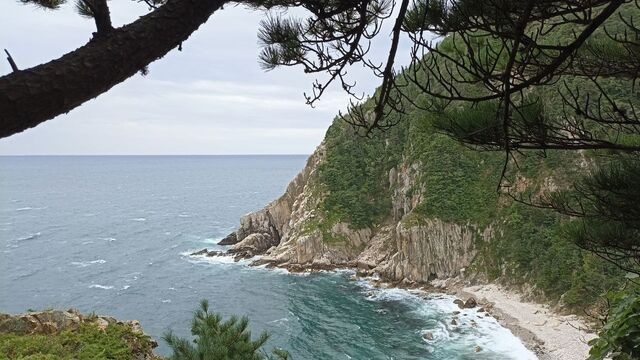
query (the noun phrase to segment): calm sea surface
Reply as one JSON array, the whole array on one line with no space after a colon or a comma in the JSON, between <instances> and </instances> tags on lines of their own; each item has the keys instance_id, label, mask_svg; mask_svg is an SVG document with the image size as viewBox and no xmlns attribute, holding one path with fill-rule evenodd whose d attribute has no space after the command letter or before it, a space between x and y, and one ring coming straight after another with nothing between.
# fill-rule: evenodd
<instances>
[{"instance_id":1,"label":"calm sea surface","mask_svg":"<svg viewBox=\"0 0 640 360\"><path fill-rule=\"evenodd\" d=\"M244 314L250 317L254 334L266 329L272 335L267 347L279 346L287 349L294 359L535 359L508 330L502 328L492 319L480 318L473 309L458 315L460 326L451 326L452 312L457 309L449 297L433 296L427 300L403 290L377 290L347 272L294 275L284 271L255 268L223 258L208 260L189 257L188 252L205 247L216 248L215 242L235 228L241 215L260 208L281 194L288 183L304 165L306 156L216 156L90 157L0 157L0 312L18 313L30 309L78 307L81 311L112 315L120 319L139 319L146 331L157 339L169 328L186 337L192 312L203 298L209 299L212 308L225 315ZM421 335L428 331L434 335L434 341L424 341ZM159 353L168 354L167 346L160 341Z\"/></svg>"}]
</instances>

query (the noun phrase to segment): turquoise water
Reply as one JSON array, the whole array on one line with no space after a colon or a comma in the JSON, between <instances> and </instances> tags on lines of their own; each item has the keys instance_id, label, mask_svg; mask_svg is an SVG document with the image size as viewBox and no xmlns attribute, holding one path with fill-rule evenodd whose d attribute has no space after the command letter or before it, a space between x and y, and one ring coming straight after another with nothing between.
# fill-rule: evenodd
<instances>
[{"instance_id":1,"label":"turquoise water","mask_svg":"<svg viewBox=\"0 0 640 360\"><path fill-rule=\"evenodd\" d=\"M241 215L260 208L283 192L288 182L304 166L305 156L178 156L174 157L0 157L0 311L16 313L29 309L78 307L81 311L108 314L123 319L138 319L148 333L157 338L168 328L187 336L191 313L201 299L208 298L213 309L226 315L244 314L249 316L255 333L267 329L272 335L268 347L278 346L289 350L294 359L529 359L534 358L510 332L501 327L492 319L479 317L472 309L458 315L461 325L451 326L452 312L457 309L448 297L410 293L404 290L371 288L366 281L354 279L350 272L303 274L289 274L284 271L249 267L246 262L235 263L227 258L208 259L188 256L190 251L204 247L215 248L215 242L235 228ZM434 334L434 341L424 341L422 335L428 331ZM159 353L167 354L167 347L160 342Z\"/></svg>"}]
</instances>

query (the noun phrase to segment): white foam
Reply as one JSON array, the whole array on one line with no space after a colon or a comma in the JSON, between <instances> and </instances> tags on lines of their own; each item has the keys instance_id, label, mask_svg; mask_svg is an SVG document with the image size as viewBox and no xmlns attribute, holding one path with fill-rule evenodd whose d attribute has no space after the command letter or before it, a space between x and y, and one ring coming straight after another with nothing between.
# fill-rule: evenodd
<instances>
[{"instance_id":1,"label":"white foam","mask_svg":"<svg viewBox=\"0 0 640 360\"><path fill-rule=\"evenodd\" d=\"M230 255L214 256L209 257L205 255L191 255L195 250L191 250L193 251L188 251L180 253L180 255L186 258L191 263L197 264L199 263L222 264L239 264L248 265L249 262L247 260L243 260L235 261L234 257Z\"/></svg>"},{"instance_id":2,"label":"white foam","mask_svg":"<svg viewBox=\"0 0 640 360\"><path fill-rule=\"evenodd\" d=\"M36 232L24 237L21 237L16 240L21 241L31 240L36 238L40 236L41 236L41 232Z\"/></svg>"},{"instance_id":3,"label":"white foam","mask_svg":"<svg viewBox=\"0 0 640 360\"><path fill-rule=\"evenodd\" d=\"M138 218L130 219L133 221L142 222L148 220L145 218L142 217Z\"/></svg>"},{"instance_id":4,"label":"white foam","mask_svg":"<svg viewBox=\"0 0 640 360\"><path fill-rule=\"evenodd\" d=\"M286 268L280 267L268 267L268 263L263 265L255 266L248 267L248 269L253 270L261 270L283 275L299 276L303 277L308 276L312 273L309 271L293 271L295 272L290 271ZM256 256L246 261L252 260L251 261L260 259L262 256ZM317 272L322 272L321 270Z\"/></svg>"},{"instance_id":5,"label":"white foam","mask_svg":"<svg viewBox=\"0 0 640 360\"><path fill-rule=\"evenodd\" d=\"M111 237L105 237L107 238L103 238L103 240L110 242L116 241L118 239Z\"/></svg>"},{"instance_id":6,"label":"white foam","mask_svg":"<svg viewBox=\"0 0 640 360\"><path fill-rule=\"evenodd\" d=\"M289 322L289 319L285 317L286 318L282 318L270 321L269 323L279 324L287 322Z\"/></svg>"},{"instance_id":7,"label":"white foam","mask_svg":"<svg viewBox=\"0 0 640 360\"><path fill-rule=\"evenodd\" d=\"M130 288L130 285L124 285L122 288L122 290L126 290Z\"/></svg>"},{"instance_id":8,"label":"white foam","mask_svg":"<svg viewBox=\"0 0 640 360\"><path fill-rule=\"evenodd\" d=\"M137 281L139 277L141 274L140 272L134 272L126 275L126 279L125 277L124 281L129 283Z\"/></svg>"},{"instance_id":9,"label":"white foam","mask_svg":"<svg viewBox=\"0 0 640 360\"><path fill-rule=\"evenodd\" d=\"M452 315L444 315L443 323L440 323L438 330L433 332L435 339L441 338L446 335L450 338L461 336L452 330L456 328L463 328L469 331L466 336L472 339L475 345L483 349L489 349L493 352L505 355L512 359L525 360L533 360L538 358L532 352L527 349L521 341L507 329L501 326L494 317L486 317L484 313L478 313L477 308L467 309L461 309L453 302L456 298L446 295L426 299L422 309L418 312L427 312L440 311L451 314L455 311L460 312L455 316L458 325L451 325L451 320L455 317Z\"/></svg>"},{"instance_id":10,"label":"white foam","mask_svg":"<svg viewBox=\"0 0 640 360\"><path fill-rule=\"evenodd\" d=\"M113 286L102 285L98 284L93 284L88 287L90 288L95 288L102 289L106 290L113 289Z\"/></svg>"},{"instance_id":11,"label":"white foam","mask_svg":"<svg viewBox=\"0 0 640 360\"><path fill-rule=\"evenodd\" d=\"M383 289L374 287L367 281L361 279L356 282L367 291L367 299L374 301L398 301L409 302L418 306L415 311L417 316L441 319L434 328L422 330L421 335L430 332L433 336L433 340L423 340L429 344L445 341L451 342L454 347L457 339L461 342L457 345L466 347L470 342L484 350L490 349L494 353L499 354L506 359L527 360L533 360L537 359L536 355L526 348L519 338L512 334L511 331L501 326L495 318L477 312L478 308L466 309L461 309L453 302L456 298L452 296L443 294L430 294L420 290L409 290L394 288ZM458 325L452 325L451 320L455 318ZM456 331L456 329L465 329L463 333ZM453 316L454 311L460 312Z\"/></svg>"},{"instance_id":12,"label":"white foam","mask_svg":"<svg viewBox=\"0 0 640 360\"><path fill-rule=\"evenodd\" d=\"M106 260L102 259L98 259L96 260L86 261L76 262L72 262L69 264L82 268L95 264L102 264L106 263Z\"/></svg>"},{"instance_id":13,"label":"white foam","mask_svg":"<svg viewBox=\"0 0 640 360\"><path fill-rule=\"evenodd\" d=\"M38 210L42 210L47 208L46 206L42 207L30 207L26 206L28 207L23 207L15 209L15 211L21 211Z\"/></svg>"},{"instance_id":14,"label":"white foam","mask_svg":"<svg viewBox=\"0 0 640 360\"><path fill-rule=\"evenodd\" d=\"M217 237L215 238L205 238L202 242L202 243L209 244L218 245L216 244L222 240L222 237Z\"/></svg>"},{"instance_id":15,"label":"white foam","mask_svg":"<svg viewBox=\"0 0 640 360\"><path fill-rule=\"evenodd\" d=\"M169 299L162 299L161 302L164 303L171 303L171 300Z\"/></svg>"}]
</instances>

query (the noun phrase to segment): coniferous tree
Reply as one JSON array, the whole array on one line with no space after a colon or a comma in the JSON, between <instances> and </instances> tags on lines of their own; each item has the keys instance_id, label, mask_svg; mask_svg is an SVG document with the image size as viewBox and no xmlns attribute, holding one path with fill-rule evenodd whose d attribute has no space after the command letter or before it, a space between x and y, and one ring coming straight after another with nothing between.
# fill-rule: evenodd
<instances>
[{"instance_id":1,"label":"coniferous tree","mask_svg":"<svg viewBox=\"0 0 640 360\"><path fill-rule=\"evenodd\" d=\"M400 2L396 13L370 2L371 9L384 9L379 12L365 10L348 17L311 18L304 20L277 18L264 22L260 38L265 46L261 58L266 67L300 65L308 72L328 71L350 91L343 68L354 62L362 63L382 78L382 85L370 101L356 104L342 118L366 134L395 125L403 116L388 116L389 112L403 114L406 109L423 109L437 114L435 128L469 145L483 150L504 151L505 161L499 188L517 200L536 206L548 207L579 219L567 233L580 246L631 272L640 273L640 202L640 187L635 176L640 165L640 90L636 84L640 73L640 2L636 0L489 0L409 0ZM589 151L589 157L596 159L587 171L592 174L568 186L570 190L529 199L510 190L517 174L517 157L536 150L544 154L549 150ZM341 29L340 35L376 23L363 20L381 18L385 13L396 17L389 60L382 66L376 66L364 56L367 46L325 30ZM403 34L412 44L412 63L399 74L386 71L386 66L393 63L398 41ZM328 84L324 83L313 86L319 96ZM447 38L434 42L432 33Z\"/></svg>"},{"instance_id":2,"label":"coniferous tree","mask_svg":"<svg viewBox=\"0 0 640 360\"><path fill-rule=\"evenodd\" d=\"M273 357L265 353L262 348L268 339L268 334L264 331L257 339L252 340L248 326L249 322L247 317L240 318L233 316L224 322L220 314L210 312L208 300L202 300L199 309L195 312L192 321L191 332L194 337L193 341L178 337L169 330L163 337L173 351L171 359L176 360L252 360L275 359L286 360L290 358L286 351L279 349L273 350Z\"/></svg>"},{"instance_id":3,"label":"coniferous tree","mask_svg":"<svg viewBox=\"0 0 640 360\"><path fill-rule=\"evenodd\" d=\"M593 1L575 0L416 0L400 2L388 65L392 63L398 39L403 31L412 43L412 63L400 73L388 72L359 56L329 62L334 39L313 28L331 28L340 21L325 23L272 20L266 24L262 37L266 47L261 58L268 66L303 65L308 73L323 69L323 63L314 63L317 48L329 56L326 62L340 68L344 63L362 62L382 78L382 85L371 100L356 104L341 118L367 135L397 125L406 109L422 109L436 114L435 128L470 146L483 150L504 151L505 159L498 189L516 200L534 206L552 209L571 217L564 235L581 248L593 253L627 271L630 286L621 294L609 294L611 309L609 320L593 346L591 359L636 359L640 350L637 277L640 273L640 94L637 83L640 72L640 2L636 0ZM521 194L515 185L518 178L518 159L535 152L544 155L549 151L578 151L586 160L583 178L571 181L558 190L531 195ZM343 72L339 72L339 79L349 91ZM443 36L443 41L433 41L433 33ZM326 83L315 87L321 93Z\"/></svg>"}]
</instances>

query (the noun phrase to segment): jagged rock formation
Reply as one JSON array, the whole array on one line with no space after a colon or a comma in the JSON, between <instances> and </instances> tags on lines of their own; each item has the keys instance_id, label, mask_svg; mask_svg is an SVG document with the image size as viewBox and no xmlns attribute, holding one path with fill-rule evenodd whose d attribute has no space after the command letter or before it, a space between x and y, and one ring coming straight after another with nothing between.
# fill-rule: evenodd
<instances>
[{"instance_id":1,"label":"jagged rock formation","mask_svg":"<svg viewBox=\"0 0 640 360\"><path fill-rule=\"evenodd\" d=\"M477 252L475 242L478 236L484 241L488 241L493 234L490 227L480 232L473 226L461 226L456 224L446 223L437 219L428 219L421 225L410 225L400 222L395 229L396 251L388 262L384 263L379 270L387 277L393 279L405 279L417 282L426 282L438 278L448 278L457 276L464 272L465 268L471 264Z\"/></svg>"},{"instance_id":2,"label":"jagged rock formation","mask_svg":"<svg viewBox=\"0 0 640 360\"><path fill-rule=\"evenodd\" d=\"M263 255L253 263L259 265L265 264L290 268L296 270L347 267L356 267L362 272L368 274L376 273L388 280L395 281L426 282L433 279L458 276L472 262L476 254L475 241L479 239L487 242L492 236L492 228L480 229L471 224L463 226L435 219L417 222L412 220L412 211L422 200L422 191L416 187L420 173L420 163L404 163L388 172L389 179L392 211L389 219L381 227L354 229L350 224L342 222L328 223L319 209L324 194L318 183L317 172L319 166L325 158L325 146L323 142L309 158L305 167L288 186L284 194L261 210L242 216L239 229L221 241L221 245L233 244L228 253L233 254L238 258L247 258Z\"/></svg>"}]
</instances>

